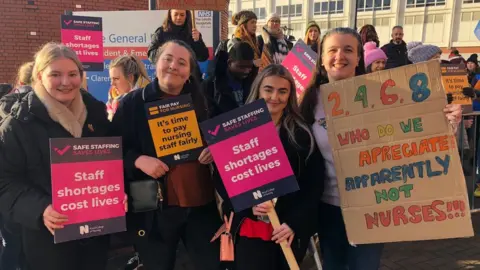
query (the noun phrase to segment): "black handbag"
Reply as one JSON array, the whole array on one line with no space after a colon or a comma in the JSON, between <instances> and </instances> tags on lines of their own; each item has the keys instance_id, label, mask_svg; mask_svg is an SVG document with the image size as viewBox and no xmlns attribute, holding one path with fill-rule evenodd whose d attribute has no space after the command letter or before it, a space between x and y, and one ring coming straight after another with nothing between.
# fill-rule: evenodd
<instances>
[{"instance_id":1,"label":"black handbag","mask_svg":"<svg viewBox=\"0 0 480 270\"><path fill-rule=\"evenodd\" d=\"M162 208L164 197L164 189L163 185L160 181L152 179L148 179L144 180L131 181L129 184L129 190L131 210L134 213L139 213L157 210Z\"/></svg>"}]
</instances>

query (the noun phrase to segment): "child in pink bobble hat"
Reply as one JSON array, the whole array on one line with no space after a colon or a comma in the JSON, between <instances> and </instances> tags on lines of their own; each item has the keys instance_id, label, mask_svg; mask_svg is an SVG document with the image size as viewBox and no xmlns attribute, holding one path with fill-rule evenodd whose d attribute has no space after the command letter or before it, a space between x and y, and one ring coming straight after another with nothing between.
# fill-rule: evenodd
<instances>
[{"instance_id":1,"label":"child in pink bobble hat","mask_svg":"<svg viewBox=\"0 0 480 270\"><path fill-rule=\"evenodd\" d=\"M366 70L367 73L370 73L383 70L385 69L385 64L387 60L387 58L386 54L382 50L378 48L375 42L371 41L364 44L364 58Z\"/></svg>"}]
</instances>

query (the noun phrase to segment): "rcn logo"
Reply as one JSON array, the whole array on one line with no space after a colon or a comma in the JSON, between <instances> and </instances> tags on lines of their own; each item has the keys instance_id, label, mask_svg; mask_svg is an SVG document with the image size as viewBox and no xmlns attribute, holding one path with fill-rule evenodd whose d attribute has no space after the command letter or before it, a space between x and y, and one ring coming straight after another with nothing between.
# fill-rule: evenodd
<instances>
[{"instance_id":1,"label":"rcn logo","mask_svg":"<svg viewBox=\"0 0 480 270\"><path fill-rule=\"evenodd\" d=\"M90 230L89 231L89 227L88 225L84 225L79 227L80 235L89 234Z\"/></svg>"},{"instance_id":2,"label":"rcn logo","mask_svg":"<svg viewBox=\"0 0 480 270\"><path fill-rule=\"evenodd\" d=\"M255 200L261 199L262 197L262 192L260 190L256 190L258 191L253 192L253 196Z\"/></svg>"}]
</instances>

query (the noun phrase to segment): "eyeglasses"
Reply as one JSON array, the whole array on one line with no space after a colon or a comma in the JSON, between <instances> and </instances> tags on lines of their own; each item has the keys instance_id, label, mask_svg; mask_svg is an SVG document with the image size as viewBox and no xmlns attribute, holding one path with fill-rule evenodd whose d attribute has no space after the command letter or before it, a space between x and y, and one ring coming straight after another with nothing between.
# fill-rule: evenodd
<instances>
[{"instance_id":1,"label":"eyeglasses","mask_svg":"<svg viewBox=\"0 0 480 270\"><path fill-rule=\"evenodd\" d=\"M271 23L280 24L281 21L279 20L270 20Z\"/></svg>"}]
</instances>

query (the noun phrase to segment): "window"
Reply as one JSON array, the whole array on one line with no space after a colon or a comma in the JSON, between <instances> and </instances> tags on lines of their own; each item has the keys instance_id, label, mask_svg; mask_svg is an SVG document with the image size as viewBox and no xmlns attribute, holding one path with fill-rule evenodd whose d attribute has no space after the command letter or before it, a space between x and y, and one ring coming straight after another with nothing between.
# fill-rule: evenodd
<instances>
[{"instance_id":1,"label":"window","mask_svg":"<svg viewBox=\"0 0 480 270\"><path fill-rule=\"evenodd\" d=\"M461 20L462 22L466 22L475 21L475 22L480 20L480 11L476 11L478 12L463 12L461 15Z\"/></svg>"},{"instance_id":2,"label":"window","mask_svg":"<svg viewBox=\"0 0 480 270\"><path fill-rule=\"evenodd\" d=\"M303 23L291 23L289 29L289 34L293 35L295 37L299 38L303 38L304 32L304 27L307 26Z\"/></svg>"},{"instance_id":3,"label":"window","mask_svg":"<svg viewBox=\"0 0 480 270\"><path fill-rule=\"evenodd\" d=\"M405 16L404 21L405 19L405 25L422 24L424 23L424 16L422 15L418 15L416 16ZM436 16L434 15L431 15L427 16L427 20L428 22L429 16ZM443 15L439 15L442 16L443 19Z\"/></svg>"},{"instance_id":4,"label":"window","mask_svg":"<svg viewBox=\"0 0 480 270\"><path fill-rule=\"evenodd\" d=\"M389 10L391 6L391 0L358 0L357 5L357 11L364 12L364 11L381 10Z\"/></svg>"},{"instance_id":5,"label":"window","mask_svg":"<svg viewBox=\"0 0 480 270\"><path fill-rule=\"evenodd\" d=\"M265 19L266 17L266 10L263 6L262 8L256 8L253 10L252 11L256 14L258 19L260 20L261 19Z\"/></svg>"},{"instance_id":6,"label":"window","mask_svg":"<svg viewBox=\"0 0 480 270\"><path fill-rule=\"evenodd\" d=\"M357 28L359 29L365 25L370 24L368 25L373 25L373 21L370 17L369 19L357 19Z\"/></svg>"},{"instance_id":7,"label":"window","mask_svg":"<svg viewBox=\"0 0 480 270\"><path fill-rule=\"evenodd\" d=\"M232 18L233 14L233 11L229 10L228 12L229 18Z\"/></svg>"},{"instance_id":8,"label":"window","mask_svg":"<svg viewBox=\"0 0 480 270\"><path fill-rule=\"evenodd\" d=\"M376 27L383 26L389 26L390 24L390 19L388 18L375 18L373 25Z\"/></svg>"},{"instance_id":9,"label":"window","mask_svg":"<svg viewBox=\"0 0 480 270\"><path fill-rule=\"evenodd\" d=\"M314 15L318 15L335 14L343 13L343 0L332 0L328 1L314 2Z\"/></svg>"},{"instance_id":10,"label":"window","mask_svg":"<svg viewBox=\"0 0 480 270\"><path fill-rule=\"evenodd\" d=\"M293 17L302 16L302 10L303 4L298 4L289 6L288 5L284 6L277 6L276 9L276 13L282 17Z\"/></svg>"},{"instance_id":11,"label":"window","mask_svg":"<svg viewBox=\"0 0 480 270\"><path fill-rule=\"evenodd\" d=\"M463 3L465 4L476 3L480 3L480 0L464 0Z\"/></svg>"},{"instance_id":12,"label":"window","mask_svg":"<svg viewBox=\"0 0 480 270\"><path fill-rule=\"evenodd\" d=\"M447 0L407 0L407 4L406 7L409 8L421 7L432 6L441 6L445 5L445 1ZM478 0L474 0L476 1Z\"/></svg>"}]
</instances>

